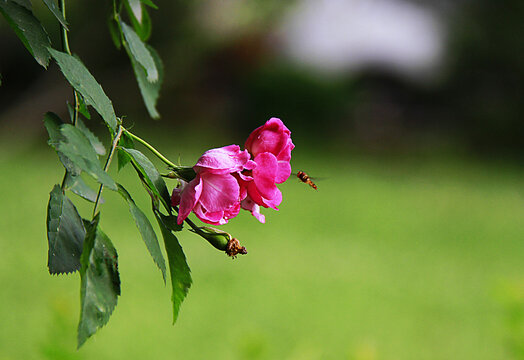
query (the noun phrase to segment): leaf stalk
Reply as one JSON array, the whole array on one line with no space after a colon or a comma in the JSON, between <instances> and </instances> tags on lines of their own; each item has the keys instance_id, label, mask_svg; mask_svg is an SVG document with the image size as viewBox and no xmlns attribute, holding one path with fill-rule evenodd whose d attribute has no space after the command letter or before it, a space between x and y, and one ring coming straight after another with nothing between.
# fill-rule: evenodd
<instances>
[{"instance_id":1,"label":"leaf stalk","mask_svg":"<svg viewBox=\"0 0 524 360\"><path fill-rule=\"evenodd\" d=\"M141 138L132 133L129 130L125 129L123 130L132 138L143 145L147 148L156 156L162 161L166 164L172 168L177 169L179 168L179 166L175 164L168 159L157 150L151 145L147 142Z\"/></svg>"}]
</instances>

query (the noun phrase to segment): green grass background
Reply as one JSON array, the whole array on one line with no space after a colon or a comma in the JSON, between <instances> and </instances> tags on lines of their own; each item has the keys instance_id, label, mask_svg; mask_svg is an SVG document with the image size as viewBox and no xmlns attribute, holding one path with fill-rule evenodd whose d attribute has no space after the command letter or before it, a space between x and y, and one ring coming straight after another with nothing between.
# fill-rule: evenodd
<instances>
[{"instance_id":1,"label":"green grass background","mask_svg":"<svg viewBox=\"0 0 524 360\"><path fill-rule=\"evenodd\" d=\"M322 151L306 153L297 143L292 163L295 169L326 178L316 192L293 178L281 186L285 198L278 212L266 210L267 223L263 226L245 212L225 226L250 252L233 261L187 230L179 235L195 280L175 326L171 324L170 288L165 286L138 233L122 199L106 190L101 225L118 249L123 294L110 321L77 352L75 348L79 305L79 275L52 276L47 273L46 207L51 186L61 181L62 170L52 149L39 147L13 152L4 143L0 157L1 210L0 217L0 359L374 359L516 359L523 340L524 268L524 170L510 164L444 158L380 159L351 157ZM129 167L114 177L131 191L139 205L148 213L147 196ZM164 146L162 150L175 160L180 152L184 163L191 164L206 147L197 145L192 152ZM85 218L90 215L91 205L74 198Z\"/></svg>"}]
</instances>

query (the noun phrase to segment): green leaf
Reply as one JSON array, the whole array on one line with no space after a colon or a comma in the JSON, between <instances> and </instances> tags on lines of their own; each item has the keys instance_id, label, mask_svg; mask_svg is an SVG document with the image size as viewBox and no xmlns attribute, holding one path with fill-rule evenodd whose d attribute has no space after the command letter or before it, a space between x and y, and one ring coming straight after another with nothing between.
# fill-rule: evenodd
<instances>
[{"instance_id":1,"label":"green leaf","mask_svg":"<svg viewBox=\"0 0 524 360\"><path fill-rule=\"evenodd\" d=\"M78 102L79 100L78 109L78 113L83 115L86 119L91 119L91 114L90 116L89 110L87 106L83 100L82 96L78 94ZM71 121L72 124L74 122L73 121L75 117L75 110L73 106L68 102L67 101L67 106Z\"/></svg>"},{"instance_id":2,"label":"green leaf","mask_svg":"<svg viewBox=\"0 0 524 360\"><path fill-rule=\"evenodd\" d=\"M123 33L126 41L128 45L129 51L134 60L140 64L146 72L147 76L147 80L150 82L154 82L158 81L159 77L158 71L154 60L151 54L133 28L129 26L122 21L120 21Z\"/></svg>"},{"instance_id":3,"label":"green leaf","mask_svg":"<svg viewBox=\"0 0 524 360\"><path fill-rule=\"evenodd\" d=\"M138 22L138 23L142 23L142 5L140 1L141 0L125 0L125 5L129 12Z\"/></svg>"},{"instance_id":4,"label":"green leaf","mask_svg":"<svg viewBox=\"0 0 524 360\"><path fill-rule=\"evenodd\" d=\"M125 7L128 13L133 28L142 41L147 41L151 34L152 30L152 23L147 9L143 6L139 0L129 0L125 3Z\"/></svg>"},{"instance_id":5,"label":"green leaf","mask_svg":"<svg viewBox=\"0 0 524 360\"><path fill-rule=\"evenodd\" d=\"M62 136L60 132L60 126L64 124L58 115L52 112L47 112L44 116L44 125L47 130L49 135L49 139L48 144L55 148L57 147L59 142L62 140Z\"/></svg>"},{"instance_id":6,"label":"green leaf","mask_svg":"<svg viewBox=\"0 0 524 360\"><path fill-rule=\"evenodd\" d=\"M138 208L128 192L122 185L118 184L118 191L127 202L131 213L134 219L136 225L147 248L155 263L161 271L164 281L166 281L166 266L159 244L158 240L151 224L145 214Z\"/></svg>"},{"instance_id":7,"label":"green leaf","mask_svg":"<svg viewBox=\"0 0 524 360\"><path fill-rule=\"evenodd\" d=\"M11 0L14 2L22 6L31 11L32 11L32 5L30 0ZM7 1L9 0L5 0L3 1Z\"/></svg>"},{"instance_id":8,"label":"green leaf","mask_svg":"<svg viewBox=\"0 0 524 360\"><path fill-rule=\"evenodd\" d=\"M69 31L67 22L64 18L61 12L58 7L54 1L55 0L43 0L43 1L52 13L65 29Z\"/></svg>"},{"instance_id":9,"label":"green leaf","mask_svg":"<svg viewBox=\"0 0 524 360\"><path fill-rule=\"evenodd\" d=\"M82 220L73 204L65 195L59 185L55 185L50 194L50 199L48 204L47 221L48 253L48 266L50 274L57 274L70 273L80 269L80 258L82 251L85 234L84 226Z\"/></svg>"},{"instance_id":10,"label":"green leaf","mask_svg":"<svg viewBox=\"0 0 524 360\"><path fill-rule=\"evenodd\" d=\"M76 165L86 172L102 184L113 190L117 190L116 184L106 171L102 169L98 160L96 153L88 139L83 133L82 131L69 124L65 124L60 127L63 140L58 143L58 150L66 156Z\"/></svg>"},{"instance_id":11,"label":"green leaf","mask_svg":"<svg viewBox=\"0 0 524 360\"><path fill-rule=\"evenodd\" d=\"M91 116L89 112L88 106L84 100L82 96L79 95L78 98L78 102L79 102L78 106L78 110L85 118L90 119L91 119Z\"/></svg>"},{"instance_id":12,"label":"green leaf","mask_svg":"<svg viewBox=\"0 0 524 360\"><path fill-rule=\"evenodd\" d=\"M147 157L138 150L125 148L120 148L131 156L131 161L145 186L148 190L156 207L158 208L158 201L161 201L168 212L171 212L170 197L169 192L163 179L154 165Z\"/></svg>"},{"instance_id":13,"label":"green leaf","mask_svg":"<svg viewBox=\"0 0 524 360\"><path fill-rule=\"evenodd\" d=\"M76 127L83 132L83 134L87 137L93 148L97 154L102 156L106 154L106 150L104 146L97 136L92 133L81 120L82 119L77 119L77 122Z\"/></svg>"},{"instance_id":14,"label":"green leaf","mask_svg":"<svg viewBox=\"0 0 524 360\"><path fill-rule=\"evenodd\" d=\"M98 214L93 221L88 225L81 260L81 310L80 319L78 327L78 348L80 348L87 339L108 322L109 318L117 304L118 297L120 294L120 282L117 259L117 252L109 238L102 232L98 225L99 221Z\"/></svg>"},{"instance_id":15,"label":"green leaf","mask_svg":"<svg viewBox=\"0 0 524 360\"><path fill-rule=\"evenodd\" d=\"M85 199L85 200L95 203L97 195L97 191L94 190L85 183L81 176L77 175L76 176L68 172L67 171L65 182L64 181L65 188L71 191L75 194ZM104 199L100 197L99 202L104 204Z\"/></svg>"},{"instance_id":16,"label":"green leaf","mask_svg":"<svg viewBox=\"0 0 524 360\"><path fill-rule=\"evenodd\" d=\"M112 14L108 17L107 24L108 28L111 36L111 38L115 46L119 51L121 47L121 34L117 24Z\"/></svg>"},{"instance_id":17,"label":"green leaf","mask_svg":"<svg viewBox=\"0 0 524 360\"><path fill-rule=\"evenodd\" d=\"M168 259L171 278L172 288L173 316L173 324L177 320L181 304L187 295L192 282L189 265L188 266L184 252L176 237L168 228L164 223L162 215L155 212L156 217L158 222L164 239L165 247Z\"/></svg>"},{"instance_id":18,"label":"green leaf","mask_svg":"<svg viewBox=\"0 0 524 360\"><path fill-rule=\"evenodd\" d=\"M107 96L101 87L80 60L73 56L50 48L49 51L60 67L61 71L69 82L83 97L87 105L92 105L104 120L113 133L116 131L117 123L116 117L111 100Z\"/></svg>"},{"instance_id":19,"label":"green leaf","mask_svg":"<svg viewBox=\"0 0 524 360\"><path fill-rule=\"evenodd\" d=\"M183 224L178 224L177 221L177 216L172 214L168 215L170 216L161 215L162 220L165 226L170 230L174 232L178 232L182 230L183 228Z\"/></svg>"},{"instance_id":20,"label":"green leaf","mask_svg":"<svg viewBox=\"0 0 524 360\"><path fill-rule=\"evenodd\" d=\"M160 116L156 108L157 101L159 97L161 87L164 75L163 64L157 52L151 47L147 46L155 62L159 75L159 80L154 83L148 81L141 65L139 65L131 56L131 60L137 81L145 104L150 116L157 120Z\"/></svg>"},{"instance_id":21,"label":"green leaf","mask_svg":"<svg viewBox=\"0 0 524 360\"><path fill-rule=\"evenodd\" d=\"M117 148L118 168L118 170L120 170L131 161L131 158L122 148L134 149L134 143L132 138L125 132L123 132L121 136L118 144L120 148Z\"/></svg>"},{"instance_id":22,"label":"green leaf","mask_svg":"<svg viewBox=\"0 0 524 360\"><path fill-rule=\"evenodd\" d=\"M151 0L141 0L141 2L155 9L159 9L158 8Z\"/></svg>"},{"instance_id":23,"label":"green leaf","mask_svg":"<svg viewBox=\"0 0 524 360\"><path fill-rule=\"evenodd\" d=\"M30 3L26 1L21 2L24 6L12 0L0 0L0 11L16 34L28 50L39 64L46 68L49 63L50 55L48 49L52 44L45 30L39 21L30 10ZM24 7L28 5L29 7Z\"/></svg>"},{"instance_id":24,"label":"green leaf","mask_svg":"<svg viewBox=\"0 0 524 360\"><path fill-rule=\"evenodd\" d=\"M81 169L76 165L66 156L62 152L58 151L58 146L60 142L64 139L60 131L60 128L63 124L62 120L55 113L49 112L44 115L44 124L49 134L50 140L49 138L48 144L53 147L56 151L58 155L61 162L67 171L69 173L74 176L80 175Z\"/></svg>"},{"instance_id":25,"label":"green leaf","mask_svg":"<svg viewBox=\"0 0 524 360\"><path fill-rule=\"evenodd\" d=\"M136 22L133 22L133 27L141 39L144 42L148 40L151 35L152 31L152 22L149 13L145 7L143 7L142 10L142 21L140 24Z\"/></svg>"}]
</instances>

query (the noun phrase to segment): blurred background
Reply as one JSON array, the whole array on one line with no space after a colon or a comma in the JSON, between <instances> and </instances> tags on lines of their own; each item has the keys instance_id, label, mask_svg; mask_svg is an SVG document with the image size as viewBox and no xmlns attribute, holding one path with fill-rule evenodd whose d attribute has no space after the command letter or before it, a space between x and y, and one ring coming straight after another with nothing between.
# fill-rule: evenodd
<instances>
[{"instance_id":1,"label":"blurred background","mask_svg":"<svg viewBox=\"0 0 524 360\"><path fill-rule=\"evenodd\" d=\"M49 148L41 117L49 110L64 116L72 91L53 63L46 72L35 62L2 18L0 25L0 161L3 208L0 212L0 359L178 358L186 359L524 359L524 170L521 163L524 153L524 2L520 0L292 0L157 1L160 10L150 12L154 28L150 41L164 61L166 75L158 106L161 121L149 119L125 52L114 49L106 24L109 3L94 7L89 1L69 4L70 43L112 100L118 115L126 115L126 123L173 160L190 166L208 148L243 142L250 132L275 115L291 129L294 143L292 166L320 179L317 192L291 177L281 188L285 198L279 212L265 210L268 222L263 226L248 214L242 214L225 227L247 247L250 254L231 261L189 232L180 235L195 281L176 325L171 327L170 294L145 250L124 203L108 192L102 210L102 225L119 251L123 296L108 325L78 351L74 351L79 302L79 276L51 277L46 270L45 214L49 191L63 176L54 151ZM147 198L130 168L112 175L137 195L135 201L147 209ZM35 2L34 9L58 48L58 26L46 9ZM103 125L95 118L87 124L107 141ZM90 205L75 200L82 214L90 214Z\"/></svg>"}]
</instances>

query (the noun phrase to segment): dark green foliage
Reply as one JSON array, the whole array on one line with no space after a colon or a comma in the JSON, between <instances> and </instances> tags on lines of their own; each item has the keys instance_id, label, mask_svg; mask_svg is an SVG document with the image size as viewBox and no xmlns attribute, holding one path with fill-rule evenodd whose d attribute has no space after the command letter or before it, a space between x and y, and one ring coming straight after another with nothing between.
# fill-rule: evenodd
<instances>
[{"instance_id":1,"label":"dark green foliage","mask_svg":"<svg viewBox=\"0 0 524 360\"><path fill-rule=\"evenodd\" d=\"M112 13L108 18L107 23L111 38L115 46L119 51L121 47L121 34L116 21Z\"/></svg>"},{"instance_id":2,"label":"dark green foliage","mask_svg":"<svg viewBox=\"0 0 524 360\"><path fill-rule=\"evenodd\" d=\"M121 148L134 149L134 143L132 138L124 132L121 136L118 144L119 146L117 150L118 166L118 170L120 170L126 165L130 162L131 159L130 156Z\"/></svg>"},{"instance_id":3,"label":"dark green foliage","mask_svg":"<svg viewBox=\"0 0 524 360\"><path fill-rule=\"evenodd\" d=\"M90 202L96 202L97 192L87 185L80 175L76 176L68 172L65 177L64 185L65 189L72 191L75 194L81 197ZM98 203L104 203L104 199L100 198Z\"/></svg>"},{"instance_id":4,"label":"dark green foliage","mask_svg":"<svg viewBox=\"0 0 524 360\"><path fill-rule=\"evenodd\" d=\"M128 192L122 185L118 184L118 191L126 201L128 203L130 211L132 215L136 225L147 248L154 261L162 272L164 283L166 280L166 265L159 244L158 240L151 224L145 214L138 208Z\"/></svg>"},{"instance_id":5,"label":"dark green foliage","mask_svg":"<svg viewBox=\"0 0 524 360\"><path fill-rule=\"evenodd\" d=\"M53 49L48 36L41 24L33 15L30 0L0 0L0 11L26 47L40 64L46 68L51 57L55 60L64 76L74 89L74 105L67 103L71 123L65 122L56 114L50 112L44 115L44 124L49 134L49 144L56 150L65 172L61 185L55 185L50 194L47 213L48 265L50 274L70 273L80 269L81 287L81 307L77 338L79 347L100 328L106 324L115 308L121 291L116 250L111 241L100 229L98 207L103 201L101 194L104 186L119 192L127 203L131 214L149 253L162 274L165 284L167 276L167 266L155 230L145 213L139 208L125 188L114 181L107 171L117 150L119 169L131 162L152 200L153 211L161 230L167 255L172 288L173 322L177 319L180 307L187 294L192 283L190 271L183 251L174 233L182 229L171 206L170 194L162 177L152 162L142 153L134 148L134 139L143 144L166 163L171 164L151 146L125 129L114 111L113 104L97 81L76 55L72 55L69 49L68 26L64 8L57 5L57 0L42 0L60 25L63 52ZM152 25L148 7L156 9L156 5L150 0L124 0L114 3L108 24L113 41L119 49L123 44L131 62L144 102L151 117L160 118L156 107L164 72L162 61L156 51L145 43L151 33ZM110 130L112 144L102 169L99 157L107 154L105 146L83 121L90 118L89 105L96 110ZM72 201L65 195L67 190L94 204L92 222L82 219ZM98 193L83 180L82 173L86 173L93 177L100 185ZM127 25L121 20L121 11L127 11ZM178 169L189 176L194 176L194 171L189 169ZM160 210L160 202L166 211L166 216Z\"/></svg>"},{"instance_id":6,"label":"dark green foliage","mask_svg":"<svg viewBox=\"0 0 524 360\"><path fill-rule=\"evenodd\" d=\"M132 57L130 57L139 87L145 104L150 116L157 120L160 116L156 108L157 101L159 97L161 87L164 75L164 70L162 62L157 52L151 46L147 45L146 46L154 60L158 73L158 81L154 82L148 81L145 73L141 65L136 62Z\"/></svg>"},{"instance_id":7,"label":"dark green foliage","mask_svg":"<svg viewBox=\"0 0 524 360\"><path fill-rule=\"evenodd\" d=\"M0 0L0 11L16 34L28 50L33 56L37 62L45 68L48 67L50 55L48 49L51 45L50 39L38 19L32 14L30 7L30 2L26 1L20 2L16 2L12 0Z\"/></svg>"},{"instance_id":8,"label":"dark green foliage","mask_svg":"<svg viewBox=\"0 0 524 360\"><path fill-rule=\"evenodd\" d=\"M49 49L51 54L58 64L63 74L76 91L82 95L87 105L93 106L114 133L116 130L117 122L112 103L96 80L82 63L82 62L73 56L53 49Z\"/></svg>"},{"instance_id":9,"label":"dark green foliage","mask_svg":"<svg viewBox=\"0 0 524 360\"><path fill-rule=\"evenodd\" d=\"M50 274L55 274L70 273L80 269L80 256L82 252L83 243L85 235L85 231L82 220L73 204L65 195L59 185L55 185L50 194L50 199L48 204L47 221L48 253L48 266Z\"/></svg>"},{"instance_id":10,"label":"dark green foliage","mask_svg":"<svg viewBox=\"0 0 524 360\"><path fill-rule=\"evenodd\" d=\"M159 9L158 8L151 0L141 0L142 3L151 7L155 9Z\"/></svg>"},{"instance_id":11,"label":"dark green foliage","mask_svg":"<svg viewBox=\"0 0 524 360\"><path fill-rule=\"evenodd\" d=\"M81 172L81 168L76 165L66 156L62 152L58 151L58 146L61 141L63 141L63 137L60 131L60 128L63 124L62 120L55 113L49 112L44 115L44 124L47 130L49 135L49 139L48 144L56 150L60 160L63 165L69 174L73 176L79 176Z\"/></svg>"},{"instance_id":12,"label":"dark green foliage","mask_svg":"<svg viewBox=\"0 0 524 360\"><path fill-rule=\"evenodd\" d=\"M113 190L117 190L116 184L112 178L101 167L95 151L88 138L84 135L82 131L71 125L65 124L60 127L62 137L64 139L58 143L58 150L66 156L76 165L95 179L102 184Z\"/></svg>"},{"instance_id":13,"label":"dark green foliage","mask_svg":"<svg viewBox=\"0 0 524 360\"><path fill-rule=\"evenodd\" d=\"M151 19L147 10L143 4L138 0L126 0L124 4L130 19L133 27L135 31L142 41L147 41L151 34L152 26Z\"/></svg>"},{"instance_id":14,"label":"dark green foliage","mask_svg":"<svg viewBox=\"0 0 524 360\"><path fill-rule=\"evenodd\" d=\"M99 215L97 215L94 220L86 225L87 229L81 260L81 308L80 321L78 327L78 347L81 347L88 337L92 336L99 328L106 324L117 303L118 296L120 295L120 282L117 259L117 252L109 238L103 233L99 227Z\"/></svg>"},{"instance_id":15,"label":"dark green foliage","mask_svg":"<svg viewBox=\"0 0 524 360\"><path fill-rule=\"evenodd\" d=\"M175 323L178 317L180 307L187 294L192 283L190 269L186 261L185 255L176 237L165 224L161 215L155 212L156 217L158 222L164 239L165 247L168 259L172 286L173 318L173 323Z\"/></svg>"},{"instance_id":16,"label":"dark green foliage","mask_svg":"<svg viewBox=\"0 0 524 360\"><path fill-rule=\"evenodd\" d=\"M174 232L177 232L182 230L183 228L183 224L178 224L177 221L177 216L172 214L168 216L167 216L160 214L160 216L165 227Z\"/></svg>"},{"instance_id":17,"label":"dark green foliage","mask_svg":"<svg viewBox=\"0 0 524 360\"><path fill-rule=\"evenodd\" d=\"M168 212L171 212L170 196L165 183L158 171L151 161L139 151L134 149L120 148L130 156L131 161L143 183L152 198L155 208L159 207L159 201L161 201Z\"/></svg>"},{"instance_id":18,"label":"dark green foliage","mask_svg":"<svg viewBox=\"0 0 524 360\"><path fill-rule=\"evenodd\" d=\"M127 48L130 55L136 62L142 66L147 75L147 81L152 82L156 82L159 78L159 74L154 60L149 51L145 45L137 34L132 27L128 26L124 21L120 21L122 31L127 44Z\"/></svg>"},{"instance_id":19,"label":"dark green foliage","mask_svg":"<svg viewBox=\"0 0 524 360\"><path fill-rule=\"evenodd\" d=\"M84 100L82 96L78 95L78 110L82 115L88 119L91 119L91 115L90 115L88 106Z\"/></svg>"},{"instance_id":20,"label":"dark green foliage","mask_svg":"<svg viewBox=\"0 0 524 360\"><path fill-rule=\"evenodd\" d=\"M62 14L59 9L54 0L43 0L43 1L56 18L62 25L65 29L69 30L67 25L68 25Z\"/></svg>"},{"instance_id":21,"label":"dark green foliage","mask_svg":"<svg viewBox=\"0 0 524 360\"><path fill-rule=\"evenodd\" d=\"M32 5L30 0L11 0L16 3L22 6L31 11L32 11ZM7 0L3 0L5 1Z\"/></svg>"},{"instance_id":22,"label":"dark green foliage","mask_svg":"<svg viewBox=\"0 0 524 360\"><path fill-rule=\"evenodd\" d=\"M104 146L97 136L92 133L81 120L82 119L77 119L76 127L83 132L83 133L87 138L91 144L93 148L98 155L102 156L106 154L106 150Z\"/></svg>"}]
</instances>

